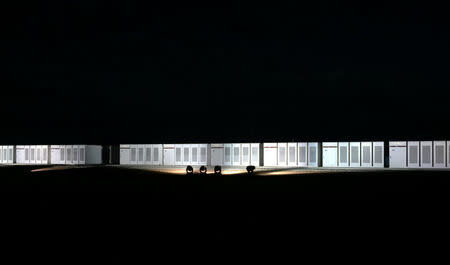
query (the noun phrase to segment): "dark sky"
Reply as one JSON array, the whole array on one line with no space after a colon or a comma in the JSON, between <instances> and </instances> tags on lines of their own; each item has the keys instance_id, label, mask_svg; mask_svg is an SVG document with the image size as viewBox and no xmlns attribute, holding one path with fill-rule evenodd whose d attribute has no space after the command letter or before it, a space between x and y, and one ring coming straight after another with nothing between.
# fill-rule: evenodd
<instances>
[{"instance_id":1,"label":"dark sky","mask_svg":"<svg viewBox=\"0 0 450 265\"><path fill-rule=\"evenodd\" d=\"M13 144L30 143L120 143L264 141L430 139L450 139L448 103L450 98L449 55L450 40L447 8L411 2L395 5L390 1L379 1L365 5L335 1L324 2L312 1L315 5L243 7L237 2L230 2L227 8L171 6L155 7L132 1L60 1L21 2L3 8L2 24L5 29L1 46L1 123L0 142Z\"/></svg>"}]
</instances>

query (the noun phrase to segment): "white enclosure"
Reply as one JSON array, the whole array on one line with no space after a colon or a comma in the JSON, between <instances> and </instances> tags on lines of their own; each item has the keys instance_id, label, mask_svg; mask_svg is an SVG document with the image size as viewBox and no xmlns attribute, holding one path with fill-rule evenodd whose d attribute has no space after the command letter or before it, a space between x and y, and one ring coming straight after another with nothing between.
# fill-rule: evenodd
<instances>
[{"instance_id":1,"label":"white enclosure","mask_svg":"<svg viewBox=\"0 0 450 265\"><path fill-rule=\"evenodd\" d=\"M406 168L407 166L406 160L407 156L407 143L403 141L399 142L400 141L394 141L396 142L391 141L393 142L389 142L389 167L392 168Z\"/></svg>"},{"instance_id":2,"label":"white enclosure","mask_svg":"<svg viewBox=\"0 0 450 265\"><path fill-rule=\"evenodd\" d=\"M349 142L339 142L339 167L349 167Z\"/></svg>"},{"instance_id":3,"label":"white enclosure","mask_svg":"<svg viewBox=\"0 0 450 265\"><path fill-rule=\"evenodd\" d=\"M298 155L297 147L297 143L288 143L288 153L287 151L288 157L288 166L296 166L297 164L297 153Z\"/></svg>"},{"instance_id":4,"label":"white enclosure","mask_svg":"<svg viewBox=\"0 0 450 265\"><path fill-rule=\"evenodd\" d=\"M446 166L446 142L444 141L434 141L433 144L433 148L434 152L433 156L434 158L434 162L433 166L438 168L442 168Z\"/></svg>"},{"instance_id":5,"label":"white enclosure","mask_svg":"<svg viewBox=\"0 0 450 265\"><path fill-rule=\"evenodd\" d=\"M323 167L337 167L338 165L338 143L336 142L326 142L322 143L322 157Z\"/></svg>"},{"instance_id":6,"label":"white enclosure","mask_svg":"<svg viewBox=\"0 0 450 265\"><path fill-rule=\"evenodd\" d=\"M9 145L2 145L4 146L0 146L0 163L7 164L11 164L15 162L15 154L16 154L15 150L15 146Z\"/></svg>"},{"instance_id":7,"label":"white enclosure","mask_svg":"<svg viewBox=\"0 0 450 265\"><path fill-rule=\"evenodd\" d=\"M219 165L223 165L224 163L224 144L211 144L211 165L214 166Z\"/></svg>"},{"instance_id":8,"label":"white enclosure","mask_svg":"<svg viewBox=\"0 0 450 265\"><path fill-rule=\"evenodd\" d=\"M372 142L361 142L361 167L372 167Z\"/></svg>"},{"instance_id":9,"label":"white enclosure","mask_svg":"<svg viewBox=\"0 0 450 265\"><path fill-rule=\"evenodd\" d=\"M359 142L350 142L350 167L360 167L361 165L360 157L361 149L361 143Z\"/></svg>"},{"instance_id":10,"label":"white enclosure","mask_svg":"<svg viewBox=\"0 0 450 265\"><path fill-rule=\"evenodd\" d=\"M278 143L278 166L287 166L287 143Z\"/></svg>"},{"instance_id":11,"label":"white enclosure","mask_svg":"<svg viewBox=\"0 0 450 265\"><path fill-rule=\"evenodd\" d=\"M319 167L320 165L321 154L320 153L321 149L320 148L320 144L317 142L311 142L313 143L308 143L308 167Z\"/></svg>"},{"instance_id":12,"label":"white enclosure","mask_svg":"<svg viewBox=\"0 0 450 265\"><path fill-rule=\"evenodd\" d=\"M302 167L306 167L308 164L308 144L305 142L299 142L298 145L298 166Z\"/></svg>"},{"instance_id":13,"label":"white enclosure","mask_svg":"<svg viewBox=\"0 0 450 265\"><path fill-rule=\"evenodd\" d=\"M236 165L237 166L241 165L241 144L232 144L232 165Z\"/></svg>"},{"instance_id":14,"label":"white enclosure","mask_svg":"<svg viewBox=\"0 0 450 265\"><path fill-rule=\"evenodd\" d=\"M431 168L432 166L433 161L432 156L433 151L432 148L432 141L421 141L420 144L420 166L423 168Z\"/></svg>"},{"instance_id":15,"label":"white enclosure","mask_svg":"<svg viewBox=\"0 0 450 265\"><path fill-rule=\"evenodd\" d=\"M420 145L419 141L408 141L407 144L407 167L412 168L416 168L420 167L420 160L419 151Z\"/></svg>"},{"instance_id":16,"label":"white enclosure","mask_svg":"<svg viewBox=\"0 0 450 265\"><path fill-rule=\"evenodd\" d=\"M258 143L252 143L250 144L251 148L251 165L255 166L259 166L261 165L260 156L260 144Z\"/></svg>"},{"instance_id":17,"label":"white enclosure","mask_svg":"<svg viewBox=\"0 0 450 265\"><path fill-rule=\"evenodd\" d=\"M374 142L372 143L373 147L373 167L384 167L384 142Z\"/></svg>"},{"instance_id":18,"label":"white enclosure","mask_svg":"<svg viewBox=\"0 0 450 265\"><path fill-rule=\"evenodd\" d=\"M264 154L264 166L276 166L277 164L277 143L265 143L263 144Z\"/></svg>"},{"instance_id":19,"label":"white enclosure","mask_svg":"<svg viewBox=\"0 0 450 265\"><path fill-rule=\"evenodd\" d=\"M129 145L125 144L120 146L120 164L131 164L154 165L161 165L163 162L163 148L162 144L144 145Z\"/></svg>"},{"instance_id":20,"label":"white enclosure","mask_svg":"<svg viewBox=\"0 0 450 265\"><path fill-rule=\"evenodd\" d=\"M175 165L175 145L173 144L164 144L163 147L163 157L164 159L163 164L166 165Z\"/></svg>"},{"instance_id":21,"label":"white enclosure","mask_svg":"<svg viewBox=\"0 0 450 265\"><path fill-rule=\"evenodd\" d=\"M232 144L224 144L224 165L232 165Z\"/></svg>"},{"instance_id":22,"label":"white enclosure","mask_svg":"<svg viewBox=\"0 0 450 265\"><path fill-rule=\"evenodd\" d=\"M250 145L249 143L241 144L242 155L241 160L241 165L246 166L250 165L251 164L250 161L251 157L250 156Z\"/></svg>"},{"instance_id":23,"label":"white enclosure","mask_svg":"<svg viewBox=\"0 0 450 265\"><path fill-rule=\"evenodd\" d=\"M29 145L25 146L21 145L16 147L16 163L21 164L48 164L50 163L49 159L50 155L49 149L50 151L50 146L48 145L33 145L29 146Z\"/></svg>"}]
</instances>

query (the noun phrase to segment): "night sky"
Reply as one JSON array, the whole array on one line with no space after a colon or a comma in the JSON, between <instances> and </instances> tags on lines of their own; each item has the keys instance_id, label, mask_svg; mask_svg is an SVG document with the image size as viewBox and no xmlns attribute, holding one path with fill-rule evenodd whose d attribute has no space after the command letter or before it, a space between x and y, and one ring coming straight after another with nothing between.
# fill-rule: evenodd
<instances>
[{"instance_id":1,"label":"night sky","mask_svg":"<svg viewBox=\"0 0 450 265\"><path fill-rule=\"evenodd\" d=\"M366 5L336 1L323 2L313 1L315 5L243 7L237 2L230 2L226 8L180 6L174 3L171 7L157 7L131 1L60 1L19 2L2 8L1 87L0 106L1 111L0 144L25 144L92 143L97 144L187 142L231 142L423 139L450 140L448 103L450 98L449 54L450 40L447 8L410 2L395 5L390 1L379 1Z\"/></svg>"}]
</instances>

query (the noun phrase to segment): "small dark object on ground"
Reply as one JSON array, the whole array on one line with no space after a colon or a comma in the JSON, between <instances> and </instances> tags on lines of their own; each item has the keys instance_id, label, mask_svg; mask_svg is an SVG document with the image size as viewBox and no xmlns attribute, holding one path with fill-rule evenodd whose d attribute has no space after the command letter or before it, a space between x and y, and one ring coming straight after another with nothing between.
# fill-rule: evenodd
<instances>
[{"instance_id":1,"label":"small dark object on ground","mask_svg":"<svg viewBox=\"0 0 450 265\"><path fill-rule=\"evenodd\" d=\"M206 174L207 172L207 167L205 166L201 166L200 169L200 174Z\"/></svg>"},{"instance_id":2,"label":"small dark object on ground","mask_svg":"<svg viewBox=\"0 0 450 265\"><path fill-rule=\"evenodd\" d=\"M190 165L186 167L186 174L190 174L188 175L193 174L193 170L194 172L192 165L191 167Z\"/></svg>"},{"instance_id":3,"label":"small dark object on ground","mask_svg":"<svg viewBox=\"0 0 450 265\"><path fill-rule=\"evenodd\" d=\"M214 168L214 172L216 175L220 175L221 173L221 166L216 165Z\"/></svg>"},{"instance_id":4,"label":"small dark object on ground","mask_svg":"<svg viewBox=\"0 0 450 265\"><path fill-rule=\"evenodd\" d=\"M247 169L248 174L252 174L254 172L255 168L255 166L249 165L251 166L247 166L246 171Z\"/></svg>"}]
</instances>

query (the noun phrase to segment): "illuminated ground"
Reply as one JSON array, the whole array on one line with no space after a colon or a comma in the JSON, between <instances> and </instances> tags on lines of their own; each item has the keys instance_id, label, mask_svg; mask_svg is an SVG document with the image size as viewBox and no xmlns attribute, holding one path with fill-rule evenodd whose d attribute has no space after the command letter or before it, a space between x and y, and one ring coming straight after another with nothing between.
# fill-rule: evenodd
<instances>
[{"instance_id":1,"label":"illuminated ground","mask_svg":"<svg viewBox=\"0 0 450 265\"><path fill-rule=\"evenodd\" d=\"M263 168L257 169L253 175L248 175L243 168L225 168L222 175L209 174L205 175L196 174L187 176L184 168L172 169L140 167L105 166L21 166L0 166L0 191L60 192L73 191L77 192L118 191L144 192L156 198L207 199L260 199L345 198L365 198L370 199L395 196L413 196L427 194L427 196L446 196L449 186L450 170L411 170L375 169L283 169Z\"/></svg>"}]
</instances>

